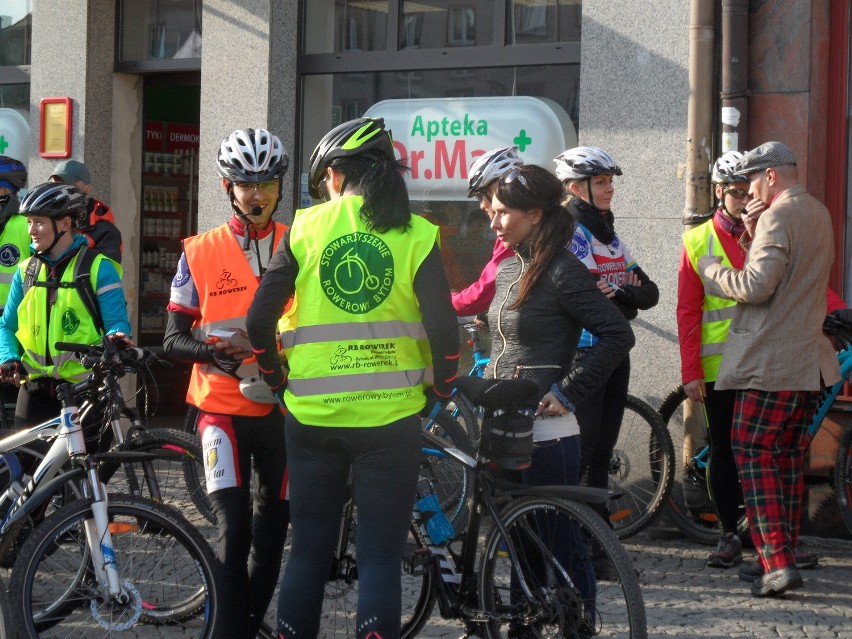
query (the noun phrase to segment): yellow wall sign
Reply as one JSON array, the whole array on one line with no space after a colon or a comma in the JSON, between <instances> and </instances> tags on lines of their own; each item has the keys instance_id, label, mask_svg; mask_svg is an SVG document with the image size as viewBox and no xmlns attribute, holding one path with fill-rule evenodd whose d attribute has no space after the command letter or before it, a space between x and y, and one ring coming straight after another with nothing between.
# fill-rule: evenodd
<instances>
[{"instance_id":1,"label":"yellow wall sign","mask_svg":"<svg viewBox=\"0 0 852 639\"><path fill-rule=\"evenodd\" d=\"M71 154L72 99L67 97L54 97L52 98L43 98L40 103L40 156L46 158L68 158Z\"/></svg>"}]
</instances>

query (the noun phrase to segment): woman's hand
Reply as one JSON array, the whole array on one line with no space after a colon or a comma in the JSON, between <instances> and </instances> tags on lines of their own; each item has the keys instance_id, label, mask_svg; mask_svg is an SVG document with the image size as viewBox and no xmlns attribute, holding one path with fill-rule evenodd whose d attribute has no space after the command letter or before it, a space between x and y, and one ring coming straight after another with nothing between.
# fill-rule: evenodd
<instances>
[{"instance_id":1,"label":"woman's hand","mask_svg":"<svg viewBox=\"0 0 852 639\"><path fill-rule=\"evenodd\" d=\"M536 416L542 416L549 417L566 415L571 411L559 401L552 392L547 392L540 402L536 410Z\"/></svg>"}]
</instances>

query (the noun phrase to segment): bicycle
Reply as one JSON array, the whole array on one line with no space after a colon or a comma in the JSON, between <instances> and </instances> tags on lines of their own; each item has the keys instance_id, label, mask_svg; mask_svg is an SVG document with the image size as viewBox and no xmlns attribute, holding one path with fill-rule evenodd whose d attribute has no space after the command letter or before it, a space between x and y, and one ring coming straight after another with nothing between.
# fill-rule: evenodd
<instances>
[{"instance_id":1,"label":"bicycle","mask_svg":"<svg viewBox=\"0 0 852 639\"><path fill-rule=\"evenodd\" d=\"M88 636L93 632L120 632L144 623L180 624L191 636L214 637L217 610L216 565L210 545L177 510L139 496L109 495L99 475L98 460L117 453L88 453L79 411L74 398L89 390L97 378L96 374L77 384L61 384L56 388L63 408L57 417L0 440L0 450L3 454L41 438L54 440L26 487L14 482L3 496L17 495L0 525L0 534L5 538L28 519L28 514L50 502L59 487L71 486L80 496L62 504L29 532L12 569L9 587L13 625L30 637ZM123 460L131 462L130 453L120 453ZM146 453L136 453L140 459L146 459ZM72 469L62 471L69 460Z\"/></svg>"},{"instance_id":2,"label":"bicycle","mask_svg":"<svg viewBox=\"0 0 852 639\"><path fill-rule=\"evenodd\" d=\"M196 439L182 432L171 429L144 429L139 411L125 401L118 380L128 373L145 369L153 362L160 361L156 351L115 344L106 338L100 345L59 344L60 348L79 353L82 364L91 370L86 380L71 387L84 429L84 435L93 451L97 439L101 448L100 480L110 484L111 490L145 496L178 507L212 542L215 516L205 490L205 479L201 449ZM46 484L58 473L62 464L49 467L49 473L32 480L25 473L17 458L23 453L28 471L44 461L45 445L36 438L29 445L16 448L15 453L5 455L0 466L0 490L7 491L0 501L0 514L6 514L23 492L35 490L40 484ZM19 521L13 533L0 536L0 563L7 566L29 529L44 517L50 501L36 509L30 504L28 521ZM63 489L62 501L74 498L67 485L61 482L56 486ZM122 418L131 421L125 437ZM7 489L14 485L14 493ZM118 442L109 449L112 441Z\"/></svg>"},{"instance_id":3,"label":"bicycle","mask_svg":"<svg viewBox=\"0 0 852 639\"><path fill-rule=\"evenodd\" d=\"M707 430L706 416L703 410L697 411L697 422L690 433L684 432L684 403L687 398L683 387L679 386L670 392L660 407L659 412L675 444L673 464L681 471L680 480L675 483L666 502L666 508L678 528L691 539L707 545L716 545L721 534L719 523L711 504L707 484L707 471L710 455L710 443L706 436ZM822 391L816 413L807 431L807 445L811 443L831 408L852 413L852 405L841 406L835 403L846 380L852 376L852 326L839 325L828 328L840 348L837 354L840 370L840 381ZM847 528L852 534L852 429L847 428L841 440L837 453L833 479L838 498L839 508ZM748 539L748 523L742 506L737 528L740 539Z\"/></svg>"},{"instance_id":4,"label":"bicycle","mask_svg":"<svg viewBox=\"0 0 852 639\"><path fill-rule=\"evenodd\" d=\"M628 394L618 439L610 460L609 470L611 499L609 503L610 523L621 540L639 532L652 523L662 510L674 479L673 444L665 425L656 410L639 398ZM468 334L468 344L472 347L473 365L468 373L469 377L482 377L489 360L481 347L479 326L474 323L466 323L461 326ZM469 401L462 396L456 403L447 407L452 415L463 422L473 441L477 443L479 429L478 422L481 418L469 405ZM475 438L472 433L473 429L467 425L468 421L477 421Z\"/></svg>"},{"instance_id":5,"label":"bicycle","mask_svg":"<svg viewBox=\"0 0 852 639\"><path fill-rule=\"evenodd\" d=\"M446 410L431 418L443 428L444 437L424 429L424 454L421 477L432 479L431 464L459 466L470 478L467 517L447 543L439 544L430 539L423 515L415 508L402 565L403 599L402 638L415 637L429 619L436 601L442 617L464 622L468 635L477 633L491 638L509 636L621 637L646 638L645 610L637 577L629 557L610 527L582 501L602 503L610 497L608 491L577 486L532 487L503 482L482 450L474 451L462 428ZM355 605L357 601L357 566L354 542L355 514L351 501L344 510L331 577L326 592L323 615L325 635L355 634ZM492 404L475 395L475 385L485 383L477 378L459 379L459 390L469 402L472 397L488 411L514 411L514 405L536 390L534 384L520 380L501 380L497 404ZM590 587L589 553L593 546L613 562L618 576L614 581L597 581ZM569 536L573 545L568 557L561 557Z\"/></svg>"}]
</instances>

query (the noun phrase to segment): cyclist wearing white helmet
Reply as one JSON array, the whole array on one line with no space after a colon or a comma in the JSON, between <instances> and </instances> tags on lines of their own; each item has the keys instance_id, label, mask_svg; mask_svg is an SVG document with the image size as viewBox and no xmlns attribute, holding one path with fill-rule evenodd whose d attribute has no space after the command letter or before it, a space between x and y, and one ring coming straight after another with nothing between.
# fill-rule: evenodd
<instances>
[{"instance_id":1,"label":"cyclist wearing white helmet","mask_svg":"<svg viewBox=\"0 0 852 639\"><path fill-rule=\"evenodd\" d=\"M224 593L221 602L220 628L222 637L255 638L277 583L289 518L285 479L284 415L270 393L268 402L241 392L240 379L258 376L257 363L246 338L246 313L273 254L288 227L271 219L279 203L283 179L290 161L278 137L264 129L236 130L221 143L216 163L232 209L229 221L209 231L183 240L183 249L171 287L164 344L167 355L193 364L186 401L198 410L197 424L205 453L207 486L220 528L216 555L220 563Z\"/></svg>"},{"instance_id":2,"label":"cyclist wearing white helmet","mask_svg":"<svg viewBox=\"0 0 852 639\"><path fill-rule=\"evenodd\" d=\"M518 155L518 146L499 148L483 153L472 164L468 172L469 180L468 198L478 198L480 209L488 215L489 221L493 216L491 199L496 188L498 179L512 170L524 164ZM452 294L452 305L459 316L477 315L486 312L494 295L494 282L498 264L513 254L513 250L499 240L495 240L491 258L484 268L478 280L463 290Z\"/></svg>"},{"instance_id":3,"label":"cyclist wearing white helmet","mask_svg":"<svg viewBox=\"0 0 852 639\"><path fill-rule=\"evenodd\" d=\"M698 269L698 260L705 255L721 256L723 265L738 269L743 269L750 235L743 221L745 206L750 199L748 177L735 174L735 167L743 154L737 151L729 151L718 158L711 168L711 176L718 205L711 218L683 234L683 247L678 274L677 320L684 391L691 400L703 403L706 411L711 449L707 477L711 503L707 505L704 490L694 494L688 490L694 482L684 481L684 496L689 507L699 514L713 508L723 531L716 548L709 553L708 566L728 568L742 562L742 544L736 532L743 498L731 444L731 430L736 390L716 390L715 386L730 325L737 302L705 293L703 278ZM827 313L847 307L835 292L828 288ZM797 552L797 560L801 567L816 563L815 556Z\"/></svg>"},{"instance_id":4,"label":"cyclist wearing white helmet","mask_svg":"<svg viewBox=\"0 0 852 639\"><path fill-rule=\"evenodd\" d=\"M615 231L613 214L610 208L614 193L613 177L622 175L622 171L609 153L596 147L577 147L565 151L555 158L557 177L562 181L568 210L577 224L569 249L582 261L598 281L598 287L619 309L627 319L634 319L639 311L653 307L659 300L658 288L638 265ZM581 468L588 486L605 488L608 484L610 459L618 436L624 410L630 374L630 357L626 352L624 359L601 387L577 406L576 414L581 427L582 451ZM584 329L579 342L576 361L581 361L597 341L597 337ZM598 511L608 522L609 514L604 505ZM609 566L595 566L605 572Z\"/></svg>"}]
</instances>

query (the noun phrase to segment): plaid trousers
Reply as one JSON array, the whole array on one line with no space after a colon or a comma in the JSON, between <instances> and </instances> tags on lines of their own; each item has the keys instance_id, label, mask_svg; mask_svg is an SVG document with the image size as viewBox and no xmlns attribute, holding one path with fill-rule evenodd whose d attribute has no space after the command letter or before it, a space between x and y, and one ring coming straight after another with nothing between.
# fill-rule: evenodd
<instances>
[{"instance_id":1,"label":"plaid trousers","mask_svg":"<svg viewBox=\"0 0 852 639\"><path fill-rule=\"evenodd\" d=\"M819 391L763 391L749 389L737 391L731 437L733 450L741 482L751 535L760 560L766 573L795 564L793 552L798 540L804 480L802 471L807 430L816 410Z\"/></svg>"}]
</instances>

